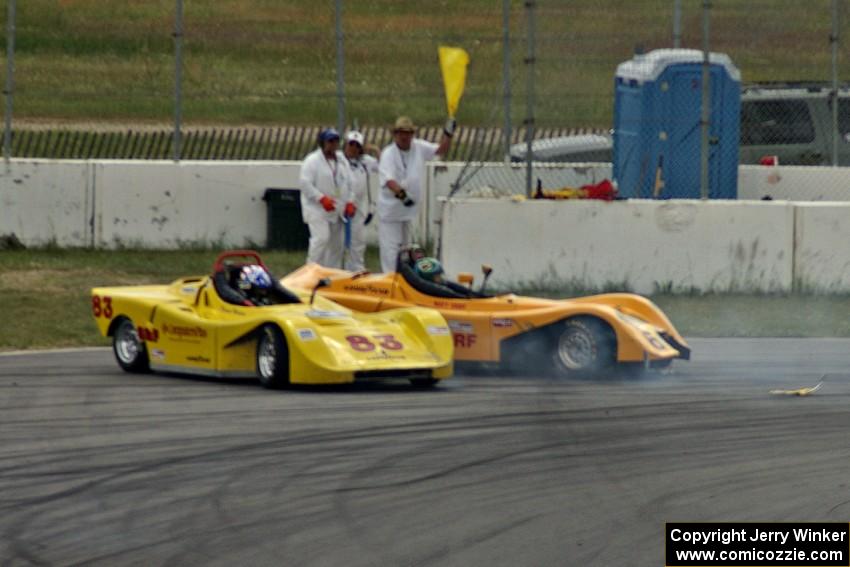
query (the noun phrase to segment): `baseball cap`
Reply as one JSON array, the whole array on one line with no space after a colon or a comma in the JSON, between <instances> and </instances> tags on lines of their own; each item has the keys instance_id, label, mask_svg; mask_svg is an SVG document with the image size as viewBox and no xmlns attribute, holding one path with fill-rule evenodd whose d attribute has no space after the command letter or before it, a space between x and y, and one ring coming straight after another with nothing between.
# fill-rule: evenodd
<instances>
[{"instance_id":1,"label":"baseball cap","mask_svg":"<svg viewBox=\"0 0 850 567\"><path fill-rule=\"evenodd\" d=\"M407 116L399 116L395 122L394 128L393 132L399 131L415 132L415 126L411 118Z\"/></svg>"},{"instance_id":2,"label":"baseball cap","mask_svg":"<svg viewBox=\"0 0 850 567\"><path fill-rule=\"evenodd\" d=\"M318 139L319 143L323 143L334 139L339 140L340 136L337 130L333 128L326 128L319 133Z\"/></svg>"},{"instance_id":3,"label":"baseball cap","mask_svg":"<svg viewBox=\"0 0 850 567\"><path fill-rule=\"evenodd\" d=\"M345 139L346 142L354 142L358 144L362 147L364 144L364 138L363 134L358 131L355 130L347 132Z\"/></svg>"}]
</instances>

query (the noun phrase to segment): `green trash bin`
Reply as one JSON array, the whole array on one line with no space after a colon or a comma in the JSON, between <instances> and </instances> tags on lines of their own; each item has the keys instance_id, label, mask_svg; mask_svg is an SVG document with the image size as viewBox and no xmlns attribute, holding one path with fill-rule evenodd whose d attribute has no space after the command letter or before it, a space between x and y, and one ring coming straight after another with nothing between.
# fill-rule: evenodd
<instances>
[{"instance_id":1,"label":"green trash bin","mask_svg":"<svg viewBox=\"0 0 850 567\"><path fill-rule=\"evenodd\" d=\"M267 205L267 247L271 249L278 249L302 251L307 250L309 238L309 230L302 217L300 197L300 191L295 189L267 188L264 193L263 198Z\"/></svg>"}]
</instances>

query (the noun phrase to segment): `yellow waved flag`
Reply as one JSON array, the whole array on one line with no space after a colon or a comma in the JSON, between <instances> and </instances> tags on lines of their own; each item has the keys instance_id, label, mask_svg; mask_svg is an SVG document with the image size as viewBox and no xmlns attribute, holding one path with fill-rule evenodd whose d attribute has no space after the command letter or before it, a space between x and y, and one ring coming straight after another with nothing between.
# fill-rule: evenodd
<instances>
[{"instance_id":1,"label":"yellow waved flag","mask_svg":"<svg viewBox=\"0 0 850 567\"><path fill-rule=\"evenodd\" d=\"M438 53L443 80L448 112L449 117L454 117L465 87L466 73L467 66L469 62L469 55L464 49L452 47L438 46Z\"/></svg>"}]
</instances>

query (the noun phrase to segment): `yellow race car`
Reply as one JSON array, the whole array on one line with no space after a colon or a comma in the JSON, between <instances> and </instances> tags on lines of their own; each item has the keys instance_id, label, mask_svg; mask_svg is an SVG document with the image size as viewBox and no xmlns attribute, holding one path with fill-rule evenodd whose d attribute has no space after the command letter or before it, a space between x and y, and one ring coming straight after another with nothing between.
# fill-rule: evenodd
<instances>
[{"instance_id":1,"label":"yellow race car","mask_svg":"<svg viewBox=\"0 0 850 567\"><path fill-rule=\"evenodd\" d=\"M282 281L288 287L310 289L320 280L331 280L319 293L347 307L365 312L374 312L414 305L438 309L445 317L452 331L457 361L500 363L509 370L525 373L554 371L561 375L597 375L616 366L631 368L664 368L675 358L690 359L690 347L659 308L642 296L626 293L613 293L573 299L554 300L505 294L492 296L472 289L472 274L460 274L460 283L448 281L438 284L422 279L414 270L410 250L403 250L399 257L396 272L383 274L355 273L309 264L286 276ZM485 266L485 281L491 270Z\"/></svg>"},{"instance_id":2,"label":"yellow race car","mask_svg":"<svg viewBox=\"0 0 850 567\"><path fill-rule=\"evenodd\" d=\"M257 252L244 250L223 253L217 258L211 275L180 278L168 285L101 287L92 289L92 312L101 333L112 338L114 354L120 367L129 372L162 371L221 377L258 377L263 386L275 388L290 384L336 384L375 379L406 379L416 386L432 386L453 373L453 344L449 327L438 311L419 307L396 309L377 314L356 313L314 293L327 282L317 281L311 290L292 292L271 276Z\"/></svg>"}]
</instances>

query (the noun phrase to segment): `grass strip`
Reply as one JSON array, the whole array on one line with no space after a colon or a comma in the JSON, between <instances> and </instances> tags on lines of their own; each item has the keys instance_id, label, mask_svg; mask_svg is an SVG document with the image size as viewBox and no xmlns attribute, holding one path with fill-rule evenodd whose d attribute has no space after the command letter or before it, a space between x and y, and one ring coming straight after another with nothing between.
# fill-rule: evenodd
<instances>
[{"instance_id":1,"label":"grass strip","mask_svg":"<svg viewBox=\"0 0 850 567\"><path fill-rule=\"evenodd\" d=\"M0 328L0 350L77 346L108 345L108 341L98 336L90 311L89 288L104 285L135 285L170 282L180 276L207 274L219 251L207 250L157 251L149 250L97 251L78 249L30 249L0 251L0 309L5 323ZM805 295L693 294L659 294L651 297L665 312L685 336L722 337L850 337L850 296ZM303 264L305 257L304 252L264 251L263 259L274 273L281 276ZM367 254L367 267L377 271L379 263L376 249L370 248ZM548 290L544 296L561 297L580 295L576 290Z\"/></svg>"}]
</instances>

